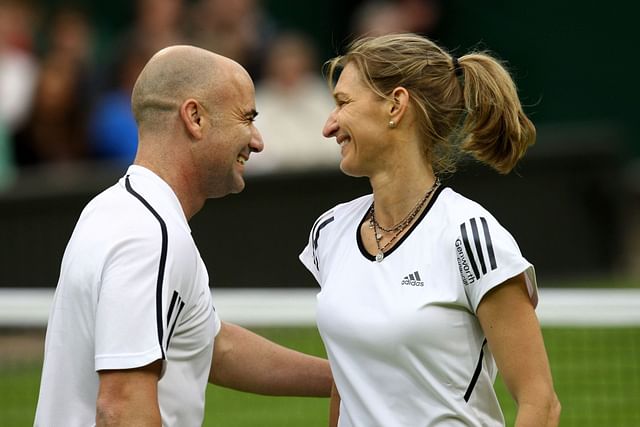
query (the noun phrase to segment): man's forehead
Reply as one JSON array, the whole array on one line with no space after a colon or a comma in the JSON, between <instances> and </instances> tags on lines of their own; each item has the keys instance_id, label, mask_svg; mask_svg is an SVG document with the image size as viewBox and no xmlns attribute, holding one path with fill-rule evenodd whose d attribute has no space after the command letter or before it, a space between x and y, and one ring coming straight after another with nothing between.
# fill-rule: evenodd
<instances>
[{"instance_id":1,"label":"man's forehead","mask_svg":"<svg viewBox=\"0 0 640 427\"><path fill-rule=\"evenodd\" d=\"M252 88L244 87L245 88L236 87L235 89L229 86L226 98L227 108L230 108L236 114L242 117L249 118L254 118L258 114L257 112L255 98Z\"/></svg>"},{"instance_id":2,"label":"man's forehead","mask_svg":"<svg viewBox=\"0 0 640 427\"><path fill-rule=\"evenodd\" d=\"M211 79L209 87L211 91L217 93L219 97L225 98L238 97L242 98L254 96L254 86L252 81L248 75L238 70L225 70L227 71Z\"/></svg>"}]
</instances>

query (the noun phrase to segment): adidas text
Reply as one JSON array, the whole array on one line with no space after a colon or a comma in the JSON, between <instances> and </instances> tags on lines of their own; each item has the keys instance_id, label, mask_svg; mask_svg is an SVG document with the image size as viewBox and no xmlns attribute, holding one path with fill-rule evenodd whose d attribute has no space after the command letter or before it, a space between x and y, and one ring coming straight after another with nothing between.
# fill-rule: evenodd
<instances>
[{"instance_id":1,"label":"adidas text","mask_svg":"<svg viewBox=\"0 0 640 427\"><path fill-rule=\"evenodd\" d=\"M406 286L424 287L424 282L422 281L418 272L419 271L415 271L415 272L407 276L405 276L401 282L401 285Z\"/></svg>"}]
</instances>

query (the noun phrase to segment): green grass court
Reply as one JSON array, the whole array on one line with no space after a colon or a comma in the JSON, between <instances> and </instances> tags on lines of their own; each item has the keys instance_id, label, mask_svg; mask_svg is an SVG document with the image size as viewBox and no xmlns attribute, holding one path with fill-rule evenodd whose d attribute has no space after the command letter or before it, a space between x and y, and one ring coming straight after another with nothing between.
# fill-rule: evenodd
<instances>
[{"instance_id":1,"label":"green grass court","mask_svg":"<svg viewBox=\"0 0 640 427\"><path fill-rule=\"evenodd\" d=\"M604 328L544 328L544 335L553 371L556 388L563 406L562 427L640 427L640 327L626 328ZM321 427L327 425L327 411L328 399L267 397L251 395L210 386L207 393L207 410L204 425L220 427ZM8 427L32 426L39 382L40 360L28 361L14 361L0 365L0 426ZM281 344L313 354L324 355L324 350L317 331L312 328L262 328L255 331ZM507 425L513 425L515 407L499 379L496 385L507 420Z\"/></svg>"}]
</instances>

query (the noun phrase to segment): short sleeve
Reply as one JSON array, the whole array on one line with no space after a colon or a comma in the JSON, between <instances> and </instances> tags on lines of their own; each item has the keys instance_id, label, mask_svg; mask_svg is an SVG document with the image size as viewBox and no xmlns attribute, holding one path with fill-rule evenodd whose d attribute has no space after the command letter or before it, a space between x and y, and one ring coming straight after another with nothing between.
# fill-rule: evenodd
<instances>
[{"instance_id":1,"label":"short sleeve","mask_svg":"<svg viewBox=\"0 0 640 427\"><path fill-rule=\"evenodd\" d=\"M160 336L165 328L162 313L162 307L157 306L157 296L162 294L163 278L157 280L161 270L161 241L159 236L146 238L138 236L126 238L112 249L103 270L97 305L95 326L95 369L128 369L146 365L156 360L165 358Z\"/></svg>"},{"instance_id":2,"label":"short sleeve","mask_svg":"<svg viewBox=\"0 0 640 427\"><path fill-rule=\"evenodd\" d=\"M454 244L460 278L471 307L475 313L481 300L487 292L511 278L521 273L525 273L528 291L533 304L537 305L538 297L534 267L523 257L515 240L507 230L502 227L492 216L488 215L473 217L461 222L456 230L457 234Z\"/></svg>"},{"instance_id":3,"label":"short sleeve","mask_svg":"<svg viewBox=\"0 0 640 427\"><path fill-rule=\"evenodd\" d=\"M312 274L318 283L322 284L320 272L323 257L322 254L322 248L320 245L320 236L327 225L334 221L333 211L328 211L319 217L314 224L309 235L309 239L307 244L298 257L303 264Z\"/></svg>"}]
</instances>

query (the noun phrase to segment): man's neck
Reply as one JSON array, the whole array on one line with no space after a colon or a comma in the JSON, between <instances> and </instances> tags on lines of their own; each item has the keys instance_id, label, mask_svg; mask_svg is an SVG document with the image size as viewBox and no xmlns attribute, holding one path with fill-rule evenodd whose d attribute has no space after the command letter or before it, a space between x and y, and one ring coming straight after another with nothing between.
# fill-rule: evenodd
<instances>
[{"instance_id":1,"label":"man's neck","mask_svg":"<svg viewBox=\"0 0 640 427\"><path fill-rule=\"evenodd\" d=\"M167 167L160 162L155 162L144 158L136 157L134 164L148 169L158 176L170 186L177 198L187 219L190 220L204 205L206 197L200 195L197 187L192 184L198 181L192 176L185 172L177 165L179 162L172 164L171 167Z\"/></svg>"}]
</instances>

